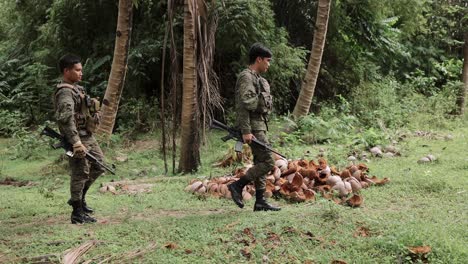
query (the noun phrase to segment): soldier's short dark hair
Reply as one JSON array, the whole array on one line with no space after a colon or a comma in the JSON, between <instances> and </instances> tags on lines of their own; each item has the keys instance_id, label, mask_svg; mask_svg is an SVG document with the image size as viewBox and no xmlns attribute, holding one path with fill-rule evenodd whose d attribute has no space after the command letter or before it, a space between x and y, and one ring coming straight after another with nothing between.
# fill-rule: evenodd
<instances>
[{"instance_id":1,"label":"soldier's short dark hair","mask_svg":"<svg viewBox=\"0 0 468 264\"><path fill-rule=\"evenodd\" d=\"M257 57L266 58L271 58L272 56L272 52L266 47L263 44L259 43L254 43L251 47L249 51L249 64L254 64L255 62Z\"/></svg>"},{"instance_id":2,"label":"soldier's short dark hair","mask_svg":"<svg viewBox=\"0 0 468 264\"><path fill-rule=\"evenodd\" d=\"M59 59L59 63L58 64L60 72L63 73L65 69L69 69L73 67L75 64L80 63L81 63L81 59L79 56L72 54L66 54Z\"/></svg>"}]
</instances>

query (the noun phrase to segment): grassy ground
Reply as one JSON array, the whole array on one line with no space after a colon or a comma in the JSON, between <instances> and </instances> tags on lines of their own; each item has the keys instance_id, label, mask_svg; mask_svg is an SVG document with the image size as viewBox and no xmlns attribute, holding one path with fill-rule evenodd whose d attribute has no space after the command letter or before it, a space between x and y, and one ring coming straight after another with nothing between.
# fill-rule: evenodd
<instances>
[{"instance_id":1,"label":"grassy ground","mask_svg":"<svg viewBox=\"0 0 468 264\"><path fill-rule=\"evenodd\" d=\"M68 179L65 162L58 160L59 152L43 147L36 150L41 158L33 160L10 159L9 155L17 141L0 138L0 180L6 177L35 182L35 186L19 187L0 185L0 263L34 262L34 257L50 254L60 256L68 249L76 247L90 240L99 242L82 257L94 263L109 257L113 263L294 263L331 263L334 259L352 263L405 263L410 261L407 247L427 245L432 249L428 256L430 263L468 263L468 220L467 216L468 160L468 127L465 121L419 137L410 134L398 145L402 150L402 157L371 160L368 164L372 175L391 178L391 182L384 186L363 190L364 206L354 209L336 204L319 197L315 202L290 204L282 200L273 201L284 209L278 213L252 212L253 201L248 201L245 209L239 209L229 200L213 198L198 198L183 191L189 180L195 177L215 177L229 172L233 169L211 168L210 164L224 155L229 144L220 141L221 132L212 132L202 152L203 166L198 174L186 176L176 175L163 176L163 167L157 142L148 136L125 146L117 144L106 149L107 158L118 166L118 176L106 175L100 178L89 194L88 202L96 209L97 224L73 225L69 223L70 209L66 202L69 196ZM100 183L123 178L135 179L148 176L155 185L151 193L132 195L100 194L98 190ZM308 149L315 156L319 147L325 148L330 158L346 161L347 147L330 144L319 146L285 146L277 148L295 158L300 158ZM418 164L416 160L428 154L436 155L439 161L429 164ZM123 154L128 155L128 161L119 163L111 158ZM141 258L130 258L138 249L143 251ZM453 136L452 140L443 139L449 134Z\"/></svg>"}]
</instances>

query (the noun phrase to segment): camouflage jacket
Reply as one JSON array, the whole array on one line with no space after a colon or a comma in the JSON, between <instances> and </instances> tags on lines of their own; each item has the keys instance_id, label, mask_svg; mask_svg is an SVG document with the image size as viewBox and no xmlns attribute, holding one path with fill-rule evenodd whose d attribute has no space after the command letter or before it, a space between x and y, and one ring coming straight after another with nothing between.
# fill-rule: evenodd
<instances>
[{"instance_id":1,"label":"camouflage jacket","mask_svg":"<svg viewBox=\"0 0 468 264\"><path fill-rule=\"evenodd\" d=\"M237 125L243 134L247 134L252 133L253 130L257 130L266 131L267 129L268 116L272 109L272 97L270 93L270 87L267 81L258 74L249 69L246 69L240 73L236 85L236 99Z\"/></svg>"},{"instance_id":2,"label":"camouflage jacket","mask_svg":"<svg viewBox=\"0 0 468 264\"><path fill-rule=\"evenodd\" d=\"M80 135L84 135L87 134L85 125L86 121L86 116L83 110L84 99L86 94L84 88L75 84L73 85L65 83L61 83L57 85L54 97L55 117L59 128L62 135L66 138L69 143L74 144L80 140Z\"/></svg>"}]
</instances>

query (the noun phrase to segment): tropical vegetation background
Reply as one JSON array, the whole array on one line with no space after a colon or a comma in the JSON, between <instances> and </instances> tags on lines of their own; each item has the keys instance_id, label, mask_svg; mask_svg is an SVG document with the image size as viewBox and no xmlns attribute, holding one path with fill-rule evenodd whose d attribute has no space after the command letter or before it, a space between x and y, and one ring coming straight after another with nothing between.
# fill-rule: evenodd
<instances>
[{"instance_id":1,"label":"tropical vegetation background","mask_svg":"<svg viewBox=\"0 0 468 264\"><path fill-rule=\"evenodd\" d=\"M462 0L99 0L0 0L0 178L34 182L33 186L21 188L0 187L0 234L0 261L34 263L34 256L63 251L89 238L102 242L87 260L102 259L110 254L114 261L133 262L123 258L128 251L159 245L143 262L163 261L168 262L198 261L239 263L244 262L328 263L335 258L359 263L400 263L416 261L407 253L407 246L431 245L433 250L429 258L433 263L464 263L467 257L466 244L467 133L466 98L468 87L468 2ZM300 158L325 148L330 164L346 167L348 156L366 151L375 146L393 144L400 148L402 155L391 159L371 159L371 169L379 176L391 176L389 187L366 190L364 208L354 210L333 205L324 200L295 206L280 202L284 209L277 215L238 213L229 201L192 196L181 191L191 179L219 176L231 172L233 168L211 168L233 146L220 142L221 133L208 130L212 117L232 125L235 117L233 96L237 73L246 67L248 48L255 42L262 42L273 51L273 62L265 78L270 82L274 98L274 111L269 134L274 147L291 158ZM111 196L94 192L90 195L101 210L96 217L102 222L91 227L69 229L66 201L68 193L67 164L38 135L45 125L54 126L52 95L59 76L57 61L65 52L80 55L84 66L83 85L91 95L108 101L99 137L109 162L118 163L118 176L105 175L99 181L151 177L159 184L149 195ZM423 165L415 162L430 152L438 156L438 162ZM354 232L358 228L367 229L366 238ZM120 157L127 155L128 161L119 162Z\"/></svg>"}]
</instances>

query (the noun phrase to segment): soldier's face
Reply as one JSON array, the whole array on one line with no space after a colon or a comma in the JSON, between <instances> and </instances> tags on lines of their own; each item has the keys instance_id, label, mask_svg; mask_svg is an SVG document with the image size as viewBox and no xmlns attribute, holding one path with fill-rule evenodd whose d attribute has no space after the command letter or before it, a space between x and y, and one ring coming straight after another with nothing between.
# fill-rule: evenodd
<instances>
[{"instance_id":1,"label":"soldier's face","mask_svg":"<svg viewBox=\"0 0 468 264\"><path fill-rule=\"evenodd\" d=\"M80 63L76 63L78 64L74 64L72 68L65 68L64 71L64 79L70 82L74 83L80 81L82 78L82 64Z\"/></svg>"},{"instance_id":2,"label":"soldier's face","mask_svg":"<svg viewBox=\"0 0 468 264\"><path fill-rule=\"evenodd\" d=\"M271 58L264 57L264 58L259 57L257 59L259 66L258 64L258 69L260 73L266 73L270 65L271 59Z\"/></svg>"}]
</instances>

